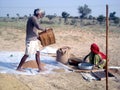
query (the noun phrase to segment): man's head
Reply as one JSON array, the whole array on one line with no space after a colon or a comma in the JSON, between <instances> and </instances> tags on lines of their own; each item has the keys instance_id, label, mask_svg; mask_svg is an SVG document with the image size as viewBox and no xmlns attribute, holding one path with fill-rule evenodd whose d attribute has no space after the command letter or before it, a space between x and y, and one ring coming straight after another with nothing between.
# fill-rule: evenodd
<instances>
[{"instance_id":1,"label":"man's head","mask_svg":"<svg viewBox=\"0 0 120 90\"><path fill-rule=\"evenodd\" d=\"M44 17L45 13L45 11L40 9L35 9L34 11L34 15L38 18L40 18Z\"/></svg>"}]
</instances>

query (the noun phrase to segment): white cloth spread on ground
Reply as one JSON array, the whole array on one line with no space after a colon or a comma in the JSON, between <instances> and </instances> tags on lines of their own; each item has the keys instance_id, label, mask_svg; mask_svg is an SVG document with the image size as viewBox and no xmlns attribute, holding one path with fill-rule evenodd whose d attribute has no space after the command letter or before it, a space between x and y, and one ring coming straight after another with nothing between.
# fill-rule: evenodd
<instances>
[{"instance_id":1,"label":"white cloth spread on ground","mask_svg":"<svg viewBox=\"0 0 120 90\"><path fill-rule=\"evenodd\" d=\"M41 52L41 54L40 58L41 62L42 62L46 64L45 68L46 70L42 72L38 73L37 70L39 69L35 68L37 69L30 68L26 68L25 71L25 72L16 71L16 69L21 59L24 54L24 52L20 52L0 51L0 73L3 73L16 74L32 75L41 74L54 73L56 73L51 70L56 69L65 69L63 70L68 71L68 69L61 64L55 60L55 58L48 56L47 52L48 53L56 53L56 50L58 49L54 49L50 47L48 47L44 48ZM35 60L35 56L34 55L30 57L26 60L28 61L29 60Z\"/></svg>"}]
</instances>

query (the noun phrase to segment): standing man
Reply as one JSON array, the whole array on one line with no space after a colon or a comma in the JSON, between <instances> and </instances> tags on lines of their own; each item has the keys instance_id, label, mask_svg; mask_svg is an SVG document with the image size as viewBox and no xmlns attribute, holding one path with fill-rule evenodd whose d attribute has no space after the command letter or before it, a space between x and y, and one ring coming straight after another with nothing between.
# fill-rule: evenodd
<instances>
[{"instance_id":1,"label":"standing man","mask_svg":"<svg viewBox=\"0 0 120 90\"><path fill-rule=\"evenodd\" d=\"M18 71L22 71L22 69L21 68L24 63L28 57L29 55L34 54L35 54L36 61L38 66L38 72L43 71L41 70L45 70L44 69L40 61L40 54L39 50L40 52L39 40L37 39L38 35L37 30L41 30L44 31L47 29L43 29L39 24L39 21L38 20L43 17L44 17L45 13L43 10L39 9L35 9L34 11L34 15L28 19L26 27L26 49L25 53L20 62L17 68Z\"/></svg>"}]
</instances>

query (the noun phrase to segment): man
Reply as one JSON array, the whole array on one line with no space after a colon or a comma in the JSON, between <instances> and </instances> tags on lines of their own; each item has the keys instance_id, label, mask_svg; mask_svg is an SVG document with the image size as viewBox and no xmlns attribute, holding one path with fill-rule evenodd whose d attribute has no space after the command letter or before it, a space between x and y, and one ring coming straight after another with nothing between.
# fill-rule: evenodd
<instances>
[{"instance_id":1,"label":"man","mask_svg":"<svg viewBox=\"0 0 120 90\"><path fill-rule=\"evenodd\" d=\"M35 54L36 61L38 66L38 72L43 71L41 70L45 70L44 69L41 64L40 59L40 51L39 53L40 49L39 42L37 38L38 37L37 30L40 30L44 31L47 29L43 29L39 24L39 21L38 20L43 17L44 17L45 13L43 10L39 9L35 9L34 11L34 15L28 19L26 27L26 49L25 53L20 62L17 68L17 70L22 71L22 69L21 68L24 63L28 57L29 55L34 54Z\"/></svg>"}]
</instances>

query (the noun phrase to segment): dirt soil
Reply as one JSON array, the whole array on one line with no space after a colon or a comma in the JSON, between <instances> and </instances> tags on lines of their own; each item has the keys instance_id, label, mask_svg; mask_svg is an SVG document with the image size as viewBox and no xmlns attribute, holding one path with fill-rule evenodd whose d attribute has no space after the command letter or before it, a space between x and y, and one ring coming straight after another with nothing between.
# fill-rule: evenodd
<instances>
[{"instance_id":1,"label":"dirt soil","mask_svg":"<svg viewBox=\"0 0 120 90\"><path fill-rule=\"evenodd\" d=\"M0 74L0 90L105 90L106 88L106 84L105 80L101 81L95 81L89 82L83 79L80 73L75 73L77 72L68 73L60 72L56 74L38 75L31 76L25 75L16 75ZM71 53L78 57L84 58L83 57L87 54L88 54L90 50L90 45L94 42L98 44L102 52L105 52L105 48L106 46L105 41L106 43L105 37L105 33L103 32L99 32L92 30L86 30L86 28L83 30L74 28L68 28L64 30L65 29L54 28L54 31L56 39L56 44L50 45L50 47L57 48L59 48L63 46L67 46L71 47ZM0 28L0 43L1 41L0 47L0 51L24 51L25 47L25 43L24 45L25 39L25 31L14 29L4 28ZM110 33L109 31L109 66L120 66L119 57L120 59L120 37L120 33L115 33L111 31ZM120 90L120 79L116 79L112 80L110 78L109 83L109 90ZM114 30L120 29L118 28L111 28ZM91 29L89 28L87 28L87 29Z\"/></svg>"}]
</instances>

